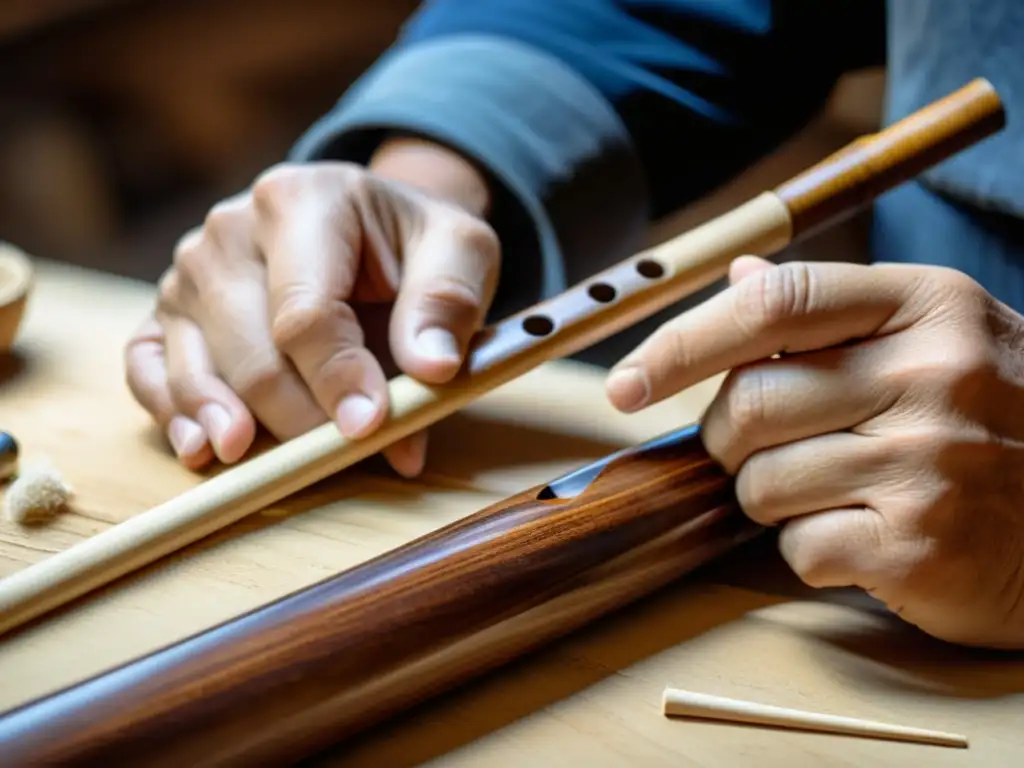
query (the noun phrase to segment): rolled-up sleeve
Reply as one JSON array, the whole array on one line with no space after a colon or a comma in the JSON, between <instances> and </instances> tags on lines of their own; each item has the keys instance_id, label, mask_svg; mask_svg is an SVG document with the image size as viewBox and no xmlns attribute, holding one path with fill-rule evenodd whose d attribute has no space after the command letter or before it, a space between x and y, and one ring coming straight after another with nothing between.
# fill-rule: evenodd
<instances>
[{"instance_id":1,"label":"rolled-up sleeve","mask_svg":"<svg viewBox=\"0 0 1024 768\"><path fill-rule=\"evenodd\" d=\"M533 301L565 290L568 264L575 274L624 258L642 247L649 223L710 191L794 134L821 106L843 70L875 61L884 49L883 0L832 0L828 3L782 0L428 0L409 19L395 44L297 144L293 160L340 159L365 163L388 132L413 133L452 147L488 172L498 199L491 221L501 238L505 255L501 284ZM536 286L524 285L525 275L536 275Z\"/></svg>"},{"instance_id":2,"label":"rolled-up sleeve","mask_svg":"<svg viewBox=\"0 0 1024 768\"><path fill-rule=\"evenodd\" d=\"M411 132L450 147L477 163L499 188L492 221L506 251L503 287L514 286L521 303L553 295L566 289L564 263L574 253L609 253L623 259L638 248L646 231L648 206L643 173L628 131L610 103L592 85L557 58L528 44L491 34L461 34L400 43L386 53L296 145L291 157L296 160L337 159L365 163L388 132Z\"/></svg>"}]
</instances>

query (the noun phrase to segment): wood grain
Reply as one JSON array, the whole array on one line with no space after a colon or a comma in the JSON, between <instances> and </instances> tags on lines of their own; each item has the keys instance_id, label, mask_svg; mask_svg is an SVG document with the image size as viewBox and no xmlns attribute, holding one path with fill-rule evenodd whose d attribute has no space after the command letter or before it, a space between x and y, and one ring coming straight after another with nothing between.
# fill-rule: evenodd
<instances>
[{"instance_id":1,"label":"wood grain","mask_svg":"<svg viewBox=\"0 0 1024 768\"><path fill-rule=\"evenodd\" d=\"M0 633L11 630L245 518L251 514L356 463L462 409L482 395L512 381L548 361L572 355L676 303L724 276L732 260L744 254L775 255L804 230L794 221L784 194L767 191L706 223L608 269L553 298L481 330L471 342L463 370L445 385L428 386L404 374L389 381L390 415L374 433L357 441L344 438L334 424L322 425L199 486L0 583ZM878 194L896 184L926 159L930 164L999 127L1002 106L992 87L980 79L940 102L875 135L870 145L886 145L886 163L876 165L873 153L841 150L838 157L858 159L844 174L822 173L808 178L805 194L795 197L802 218L815 217L818 209L834 211L833 195L853 209L863 204L867 193Z\"/></svg>"},{"instance_id":2,"label":"wood grain","mask_svg":"<svg viewBox=\"0 0 1024 768\"><path fill-rule=\"evenodd\" d=\"M854 212L884 192L915 177L932 166L1001 130L1007 119L1000 97L989 81L979 78L878 132L860 138L777 188L776 192L786 204L792 216L795 238L804 237Z\"/></svg>"},{"instance_id":3,"label":"wood grain","mask_svg":"<svg viewBox=\"0 0 1024 768\"><path fill-rule=\"evenodd\" d=\"M392 413L374 433L357 441L344 438L333 423L326 423L260 455L252 457L213 478L0 582L0 633L7 632L221 530L333 474L377 454L383 448L457 412L490 391L507 384L548 362L568 355L620 330L713 279L732 259L744 253L772 253L786 244L789 217L784 206L770 192L765 194L659 248L656 253L632 258L592 280L480 331L459 374L446 384L430 386L403 374L388 381ZM598 285L612 288L612 299L591 290Z\"/></svg>"},{"instance_id":4,"label":"wood grain","mask_svg":"<svg viewBox=\"0 0 1024 768\"><path fill-rule=\"evenodd\" d=\"M800 729L871 738L880 738L957 748L968 748L970 739L963 735L892 723L883 723L829 713L815 712L782 707L755 701L743 700L666 687L662 698L663 712L666 716L710 719L747 724Z\"/></svg>"},{"instance_id":5,"label":"wood grain","mask_svg":"<svg viewBox=\"0 0 1024 768\"><path fill-rule=\"evenodd\" d=\"M979 653L932 641L852 592L805 590L779 560L770 539L762 539L658 592L346 741L305 764L319 768L508 766L565 764L615 768L700 766L790 768L795 765L963 768L1018 765L1024 749L1024 661L1017 655ZM566 362L543 365L433 427L427 472L415 481L399 481L382 463L370 462L351 468L141 572L0 640L0 709L9 709L215 626L404 544L514 493L698 417L719 387L718 377L637 414L623 415L607 404L601 371ZM70 511L46 527L22 528L0 521L0 576L10 574L200 482L181 467L117 377L124 341L152 304L152 286L40 261L37 287L15 355L0 371L0 423L18 436L26 456L49 456L78 490ZM665 685L877 720L918 723L971 734L970 750L949 750L781 730L670 720L661 715L660 698Z\"/></svg>"},{"instance_id":6,"label":"wood grain","mask_svg":"<svg viewBox=\"0 0 1024 768\"><path fill-rule=\"evenodd\" d=\"M0 738L6 759L16 765L126 763L137 766L289 764L335 744L340 739L524 653L650 591L750 539L759 529L738 512L730 480L705 453L696 428L684 428L512 497L355 568L225 624L0 717Z\"/></svg>"}]
</instances>

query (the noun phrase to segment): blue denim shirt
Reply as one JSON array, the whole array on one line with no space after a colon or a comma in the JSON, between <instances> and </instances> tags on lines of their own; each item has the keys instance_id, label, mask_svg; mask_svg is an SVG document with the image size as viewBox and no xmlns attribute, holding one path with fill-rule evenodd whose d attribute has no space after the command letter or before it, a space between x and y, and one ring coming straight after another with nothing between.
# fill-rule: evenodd
<instances>
[{"instance_id":1,"label":"blue denim shirt","mask_svg":"<svg viewBox=\"0 0 1024 768\"><path fill-rule=\"evenodd\" d=\"M531 304L640 249L651 221L711 191L792 136L822 105L841 74L868 65L888 63L886 118L893 121L980 76L990 79L1006 103L1009 123L1003 132L879 199L874 207L872 253L877 260L946 264L972 275L997 297L1024 312L1024 44L1024 4L1014 0L831 0L821 3L799 0L429 0L408 20L395 44L294 147L293 160L342 159L363 163L391 130L419 134L453 147L486 168L498 193L493 222L503 241L504 263L496 314Z\"/></svg>"},{"instance_id":2,"label":"blue denim shirt","mask_svg":"<svg viewBox=\"0 0 1024 768\"><path fill-rule=\"evenodd\" d=\"M888 85L886 101L886 121L896 120L951 91L973 77L985 77L995 86L1007 110L1007 126L998 134L966 150L880 199L873 210L872 255L875 260L939 264L959 269L975 278L996 297L1024 314L1024 3L1007 0L891 0L888 4Z\"/></svg>"}]
</instances>

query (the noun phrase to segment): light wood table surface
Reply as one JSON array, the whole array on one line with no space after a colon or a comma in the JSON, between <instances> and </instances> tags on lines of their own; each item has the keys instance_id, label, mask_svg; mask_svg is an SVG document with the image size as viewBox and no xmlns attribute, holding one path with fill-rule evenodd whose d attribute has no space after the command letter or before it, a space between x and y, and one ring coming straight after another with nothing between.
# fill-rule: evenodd
<instances>
[{"instance_id":1,"label":"light wood table surface","mask_svg":"<svg viewBox=\"0 0 1024 768\"><path fill-rule=\"evenodd\" d=\"M576 766L1024 766L1024 655L973 652L932 641L852 594L814 593L795 584L766 541L732 555L686 581L450 695L434 700L317 761L317 765ZM352 469L16 634L0 639L0 710L175 640L328 576L504 497L613 451L698 417L719 382L710 382L638 416L619 415L604 401L599 371L564 362L550 364L499 390L433 429L428 470L416 483L394 478L379 461ZM25 460L46 457L59 467L76 492L72 510L43 527L23 528L0 521L0 578L86 538L201 481L180 467L123 386L122 344L150 307L152 286L41 262L17 356L0 365L0 427L18 436ZM664 685L967 734L972 746L965 750L664 718L659 709Z\"/></svg>"}]
</instances>

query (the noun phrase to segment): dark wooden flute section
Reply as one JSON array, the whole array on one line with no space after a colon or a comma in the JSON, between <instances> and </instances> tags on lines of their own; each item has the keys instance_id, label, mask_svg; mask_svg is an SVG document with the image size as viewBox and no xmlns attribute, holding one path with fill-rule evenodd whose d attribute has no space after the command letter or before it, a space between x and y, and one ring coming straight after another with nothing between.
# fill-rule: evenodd
<instances>
[{"instance_id":1,"label":"dark wooden flute section","mask_svg":"<svg viewBox=\"0 0 1024 768\"><path fill-rule=\"evenodd\" d=\"M875 134L862 137L777 188L776 192L789 208L793 221L794 239L798 239L853 213L880 195L1005 127L1006 115L999 95L989 81L979 78Z\"/></svg>"},{"instance_id":2,"label":"dark wooden flute section","mask_svg":"<svg viewBox=\"0 0 1024 768\"><path fill-rule=\"evenodd\" d=\"M1004 107L998 93L990 82L980 77L873 134L859 138L766 194L777 197L787 212L786 227L773 231L759 215L742 213L745 205L676 238L614 265L562 293L480 331L471 346L464 376L470 376L511 364L520 366L507 377L513 378L533 365L522 357L525 349L547 349L544 360L570 355L631 326L722 278L731 259L704 264L690 252L693 241L703 241L696 251L712 251L737 228L750 232L762 229L759 242L746 242L742 252L770 257L795 241L803 240L857 212L888 191L1001 130L1007 122Z\"/></svg>"},{"instance_id":3,"label":"dark wooden flute section","mask_svg":"<svg viewBox=\"0 0 1024 768\"><path fill-rule=\"evenodd\" d=\"M696 427L689 427L598 461L551 483L517 495L332 578L152 654L20 707L0 718L4 766L73 765L184 766L281 764L313 754L414 704L525 653L659 587L739 544L761 531L737 510L730 478L704 453Z\"/></svg>"}]
</instances>

